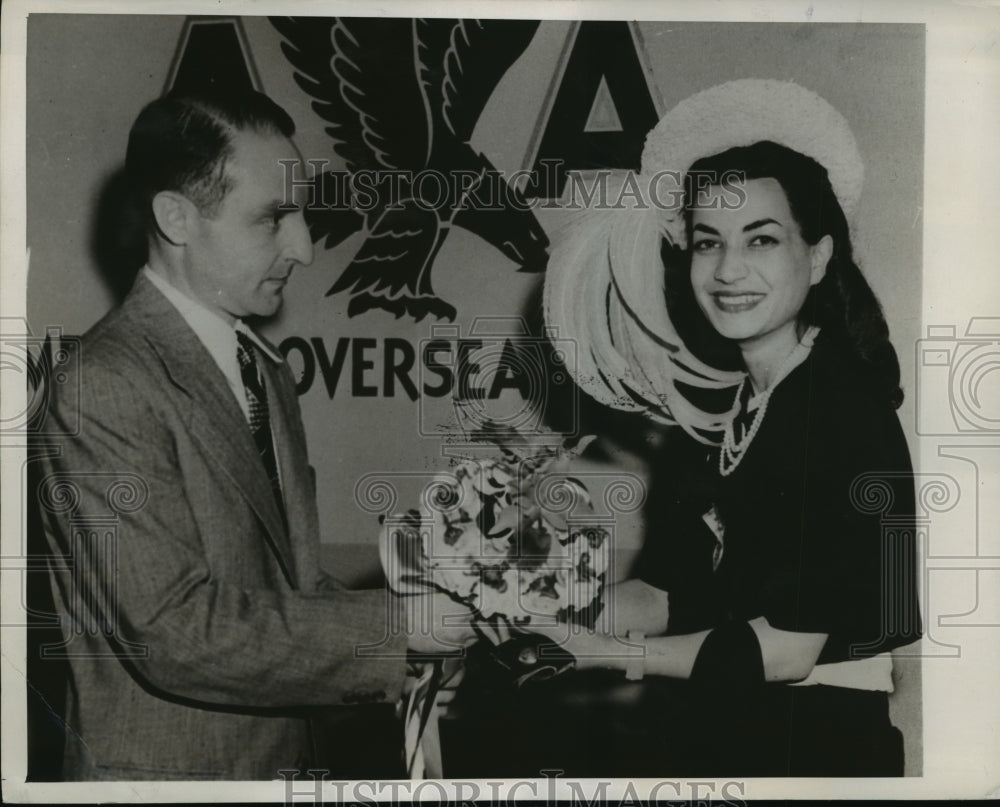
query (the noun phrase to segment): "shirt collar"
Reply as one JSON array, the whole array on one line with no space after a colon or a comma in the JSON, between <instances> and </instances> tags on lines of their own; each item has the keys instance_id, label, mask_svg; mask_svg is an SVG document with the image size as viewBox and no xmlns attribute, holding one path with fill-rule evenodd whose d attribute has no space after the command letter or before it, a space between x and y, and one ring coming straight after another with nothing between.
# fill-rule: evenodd
<instances>
[{"instance_id":1,"label":"shirt collar","mask_svg":"<svg viewBox=\"0 0 1000 807\"><path fill-rule=\"evenodd\" d=\"M284 360L280 353L276 352L273 347L256 334L244 321L238 319L234 326L234 330L244 334L250 338L259 349L273 361L281 364Z\"/></svg>"},{"instance_id":2,"label":"shirt collar","mask_svg":"<svg viewBox=\"0 0 1000 807\"><path fill-rule=\"evenodd\" d=\"M256 334L241 319L232 326L221 317L179 290L164 277L146 265L143 270L146 276L174 306L199 338L220 367L227 368L236 352L236 330L246 334L264 354L277 363L283 363L283 357Z\"/></svg>"}]
</instances>

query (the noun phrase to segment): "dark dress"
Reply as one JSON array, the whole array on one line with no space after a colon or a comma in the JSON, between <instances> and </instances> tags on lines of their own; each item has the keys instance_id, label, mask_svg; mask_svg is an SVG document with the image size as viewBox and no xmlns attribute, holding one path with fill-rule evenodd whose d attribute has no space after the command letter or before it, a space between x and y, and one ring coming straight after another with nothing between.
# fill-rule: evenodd
<instances>
[{"instance_id":1,"label":"dark dress","mask_svg":"<svg viewBox=\"0 0 1000 807\"><path fill-rule=\"evenodd\" d=\"M775 387L760 426L741 462L728 477L718 473L718 452L673 429L653 474L646 540L633 575L669 593L669 633L681 635L762 616L776 629L830 634L818 664L868 657L911 642L919 637L913 477L907 445L895 411L875 394L862 369L843 351L820 336L809 357ZM662 680L650 690L651 708L662 707L666 726L687 726L677 737L665 740L664 756L685 775L902 775L901 736L889 723L887 693L820 685L763 684L742 692L709 692L690 682ZM702 516L713 506L724 526L721 556L715 535Z\"/></svg>"}]
</instances>

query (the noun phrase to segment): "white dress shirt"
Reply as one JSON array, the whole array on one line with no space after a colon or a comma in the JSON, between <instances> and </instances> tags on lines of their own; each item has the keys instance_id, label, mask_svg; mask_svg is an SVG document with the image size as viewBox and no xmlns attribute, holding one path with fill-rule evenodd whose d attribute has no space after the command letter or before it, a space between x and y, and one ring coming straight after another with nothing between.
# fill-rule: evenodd
<instances>
[{"instance_id":1,"label":"white dress shirt","mask_svg":"<svg viewBox=\"0 0 1000 807\"><path fill-rule=\"evenodd\" d=\"M283 358L267 345L241 320L236 321L235 326L231 325L220 316L186 295L147 265L142 270L146 276L175 307L203 344L223 374L248 422L251 416L237 356L237 344L236 330L246 334L262 352L275 362L283 362Z\"/></svg>"}]
</instances>

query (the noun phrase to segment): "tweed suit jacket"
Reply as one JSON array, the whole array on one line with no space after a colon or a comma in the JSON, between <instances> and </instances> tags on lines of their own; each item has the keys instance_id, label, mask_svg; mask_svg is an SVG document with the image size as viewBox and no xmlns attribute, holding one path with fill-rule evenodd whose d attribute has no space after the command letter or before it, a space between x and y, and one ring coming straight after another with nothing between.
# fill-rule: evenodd
<instances>
[{"instance_id":1,"label":"tweed suit jacket","mask_svg":"<svg viewBox=\"0 0 1000 807\"><path fill-rule=\"evenodd\" d=\"M405 673L405 638L388 624L389 597L386 591L350 592L332 584L319 565L315 489L293 380L287 366L258 356L266 383L288 524L286 531L246 420L221 371L174 306L141 273L126 300L82 338L75 373L52 403L47 431L65 431L45 463L39 493L49 550L68 562L52 565L50 575L69 662L64 775L65 779L274 779L280 770L310 765L309 706L386 701L398 698Z\"/></svg>"}]
</instances>

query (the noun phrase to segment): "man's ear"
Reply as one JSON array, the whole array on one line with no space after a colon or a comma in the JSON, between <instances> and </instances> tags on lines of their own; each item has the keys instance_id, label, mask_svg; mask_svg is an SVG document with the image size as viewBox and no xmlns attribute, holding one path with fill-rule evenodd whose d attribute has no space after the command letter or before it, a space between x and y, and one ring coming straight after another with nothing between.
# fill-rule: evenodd
<instances>
[{"instance_id":1,"label":"man's ear","mask_svg":"<svg viewBox=\"0 0 1000 807\"><path fill-rule=\"evenodd\" d=\"M197 214L197 210L191 201L181 194L173 191L161 191L154 196L152 202L152 210L157 227L162 236L172 244L180 246L188 243Z\"/></svg>"},{"instance_id":2,"label":"man's ear","mask_svg":"<svg viewBox=\"0 0 1000 807\"><path fill-rule=\"evenodd\" d=\"M828 264L832 255L833 247L833 238L829 235L825 235L815 244L810 247L811 269L811 275L810 284L815 285L821 281L825 275Z\"/></svg>"}]
</instances>

